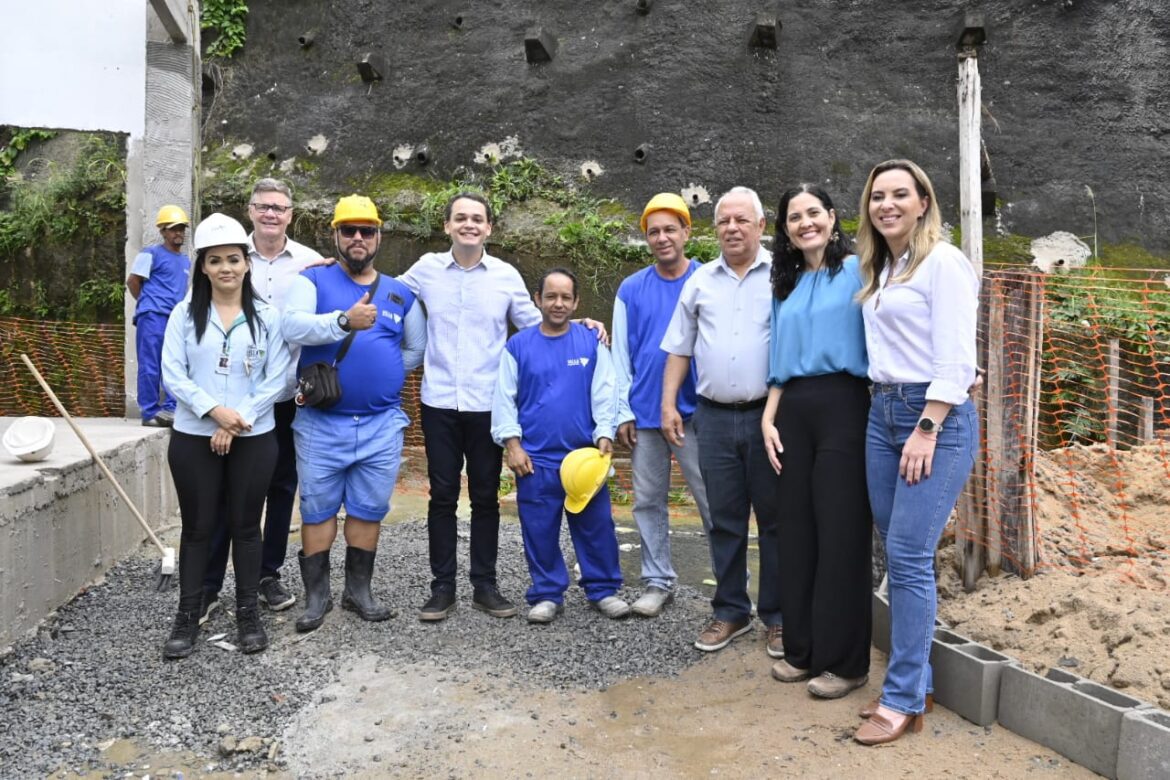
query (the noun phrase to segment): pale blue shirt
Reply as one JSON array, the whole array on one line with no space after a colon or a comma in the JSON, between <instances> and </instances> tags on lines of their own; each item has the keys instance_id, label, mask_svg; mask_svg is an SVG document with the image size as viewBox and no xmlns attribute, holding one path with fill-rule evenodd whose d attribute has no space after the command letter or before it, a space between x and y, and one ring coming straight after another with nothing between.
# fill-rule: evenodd
<instances>
[{"instance_id":1,"label":"pale blue shirt","mask_svg":"<svg viewBox=\"0 0 1170 780\"><path fill-rule=\"evenodd\" d=\"M170 314L163 343L162 372L165 388L177 401L173 429L190 435L211 436L220 426L206 414L217 406L233 409L253 427L244 436L262 434L274 428L273 405L284 391L286 374L291 360L290 352L281 335L280 316L276 309L260 301L256 301L255 342L242 314L227 328L221 321L214 305L209 306L208 322L201 341L196 341L194 323L189 315L190 299L180 302Z\"/></svg>"},{"instance_id":2,"label":"pale blue shirt","mask_svg":"<svg viewBox=\"0 0 1170 780\"><path fill-rule=\"evenodd\" d=\"M795 287L784 301L773 299L770 354L769 386L780 386L794 378L826 375L836 373L848 373L863 379L867 377L868 366L863 319L860 306L854 299L862 285L859 269L859 259L852 255L843 260L841 269L835 275L823 268L817 271L804 271L799 275Z\"/></svg>"},{"instance_id":3,"label":"pale blue shirt","mask_svg":"<svg viewBox=\"0 0 1170 780\"><path fill-rule=\"evenodd\" d=\"M470 268L461 268L449 251L425 254L399 279L426 305L428 335L421 392L421 402L432 407L462 411L483 412L491 410L500 360L507 339L509 320L519 330L539 324L542 319L518 271L511 265L484 252L479 262Z\"/></svg>"},{"instance_id":4,"label":"pale blue shirt","mask_svg":"<svg viewBox=\"0 0 1170 780\"><path fill-rule=\"evenodd\" d=\"M963 404L976 375L976 333L980 280L973 265L959 249L941 241L930 252L910 279L899 283L887 281L906 266L905 255L882 273L880 290L867 299L863 306L870 379L881 383L929 383L925 398L955 405Z\"/></svg>"},{"instance_id":5,"label":"pale blue shirt","mask_svg":"<svg viewBox=\"0 0 1170 780\"><path fill-rule=\"evenodd\" d=\"M259 298L272 305L280 312L284 311L288 290L296 276L312 263L319 261L323 258L318 252L287 237L284 248L271 261L255 250L254 233L248 236L248 254L251 261L251 275L253 288ZM300 355L300 345L289 345L292 359L286 378L286 388L279 401L291 400L295 396L296 384L296 368Z\"/></svg>"},{"instance_id":6,"label":"pale blue shirt","mask_svg":"<svg viewBox=\"0 0 1170 780\"><path fill-rule=\"evenodd\" d=\"M767 394L771 309L771 253L761 247L756 258L742 279L728 266L722 255L696 270L687 281L660 347L670 354L694 358L697 370L697 388L700 395L719 403L733 403L757 400Z\"/></svg>"},{"instance_id":7,"label":"pale blue shirt","mask_svg":"<svg viewBox=\"0 0 1170 780\"><path fill-rule=\"evenodd\" d=\"M596 364L591 384L591 409L594 422L593 439L595 444L602 438L615 439L617 425L617 382L612 356L604 345L599 343L597 347ZM522 437L517 407L518 381L518 365L514 357L505 350L501 357L491 412L491 434L494 441L502 447L508 439Z\"/></svg>"}]
</instances>

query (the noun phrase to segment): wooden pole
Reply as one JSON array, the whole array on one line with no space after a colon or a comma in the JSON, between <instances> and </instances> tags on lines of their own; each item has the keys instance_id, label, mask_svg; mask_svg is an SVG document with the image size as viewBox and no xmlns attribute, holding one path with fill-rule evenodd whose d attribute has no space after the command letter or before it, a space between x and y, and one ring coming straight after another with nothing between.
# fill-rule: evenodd
<instances>
[{"instance_id":1,"label":"wooden pole","mask_svg":"<svg viewBox=\"0 0 1170 780\"><path fill-rule=\"evenodd\" d=\"M1118 444L1118 434L1120 367L1120 347L1118 338L1109 339L1107 361L1107 380L1106 443L1111 448L1116 448Z\"/></svg>"},{"instance_id":2,"label":"wooden pole","mask_svg":"<svg viewBox=\"0 0 1170 780\"><path fill-rule=\"evenodd\" d=\"M1140 421L1139 444L1143 445L1148 444L1154 441L1154 415L1155 399L1152 397L1140 397L1141 412Z\"/></svg>"},{"instance_id":3,"label":"wooden pole","mask_svg":"<svg viewBox=\"0 0 1170 780\"><path fill-rule=\"evenodd\" d=\"M958 100L959 104L959 184L961 215L962 249L981 276L983 267L983 225L981 183L981 85L976 46L960 48L959 59Z\"/></svg>"}]
</instances>

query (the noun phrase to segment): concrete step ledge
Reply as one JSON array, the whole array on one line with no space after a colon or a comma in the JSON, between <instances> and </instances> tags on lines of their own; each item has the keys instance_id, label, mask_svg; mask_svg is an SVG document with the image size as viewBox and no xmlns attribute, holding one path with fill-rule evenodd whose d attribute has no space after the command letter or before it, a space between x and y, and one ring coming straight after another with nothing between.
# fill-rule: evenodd
<instances>
[{"instance_id":1,"label":"concrete step ledge","mask_svg":"<svg viewBox=\"0 0 1170 780\"><path fill-rule=\"evenodd\" d=\"M1117 766L1117 779L1122 780L1163 780L1170 777L1170 713L1152 708L1147 710L1127 712L1122 720Z\"/></svg>"},{"instance_id":2,"label":"concrete step ledge","mask_svg":"<svg viewBox=\"0 0 1170 780\"><path fill-rule=\"evenodd\" d=\"M1106 777L1117 778L1122 724L1127 715L1148 709L1149 705L1115 690L1059 669L1050 669L1043 677L1012 664L1002 670L998 719L1003 726L1024 737L1055 750L1071 760Z\"/></svg>"},{"instance_id":3,"label":"concrete step ledge","mask_svg":"<svg viewBox=\"0 0 1170 780\"><path fill-rule=\"evenodd\" d=\"M932 644L931 657L935 701L974 723L985 727L995 722L998 714L1001 679L1004 668L1014 663L1013 659L992 650L950 630L937 628Z\"/></svg>"}]
</instances>

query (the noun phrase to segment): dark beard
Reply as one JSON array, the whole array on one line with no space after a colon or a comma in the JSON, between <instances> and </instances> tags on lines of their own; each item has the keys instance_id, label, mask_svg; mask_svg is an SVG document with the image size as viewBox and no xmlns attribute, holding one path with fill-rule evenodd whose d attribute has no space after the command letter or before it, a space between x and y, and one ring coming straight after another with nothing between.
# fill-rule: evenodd
<instances>
[{"instance_id":1,"label":"dark beard","mask_svg":"<svg viewBox=\"0 0 1170 780\"><path fill-rule=\"evenodd\" d=\"M344 263L352 276L357 276L364 272L367 267L373 263L373 256L368 257L364 260L359 261L354 259L343 253L342 258Z\"/></svg>"}]
</instances>

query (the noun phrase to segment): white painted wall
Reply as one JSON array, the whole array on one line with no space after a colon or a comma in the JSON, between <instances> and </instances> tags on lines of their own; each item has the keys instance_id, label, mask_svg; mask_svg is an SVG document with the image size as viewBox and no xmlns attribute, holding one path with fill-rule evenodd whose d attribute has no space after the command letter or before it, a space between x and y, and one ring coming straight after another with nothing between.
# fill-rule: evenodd
<instances>
[{"instance_id":1,"label":"white painted wall","mask_svg":"<svg viewBox=\"0 0 1170 780\"><path fill-rule=\"evenodd\" d=\"M93 131L101 130L126 132L134 139L144 136L146 68L146 4L141 0L0 0L0 124Z\"/></svg>"}]
</instances>

